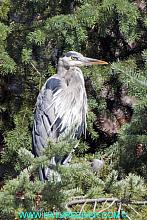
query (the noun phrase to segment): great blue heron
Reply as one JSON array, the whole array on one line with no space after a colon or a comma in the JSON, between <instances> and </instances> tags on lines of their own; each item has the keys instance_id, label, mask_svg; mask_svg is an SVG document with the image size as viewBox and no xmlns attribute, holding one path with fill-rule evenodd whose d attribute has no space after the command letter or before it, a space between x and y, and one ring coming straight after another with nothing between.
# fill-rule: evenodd
<instances>
[{"instance_id":1,"label":"great blue heron","mask_svg":"<svg viewBox=\"0 0 147 220\"><path fill-rule=\"evenodd\" d=\"M85 57L81 54L77 52L73 51L68 51L64 57L60 58L58 63L57 74L51 77L46 81L39 94L37 100L32 134L33 138L33 151L36 156L41 156L43 148L47 146L49 139L57 141L63 137L68 136L71 138L80 138L81 134L86 132L86 125L87 103L87 97L85 88L84 79L80 66L96 64L107 64L107 62L95 59ZM39 173L41 181L42 180L48 179L48 173L49 169L45 168L40 169ZM53 163L56 164L56 155L52 160ZM62 164L65 164L65 161L62 161ZM68 162L67 158L64 159Z\"/></svg>"}]
</instances>

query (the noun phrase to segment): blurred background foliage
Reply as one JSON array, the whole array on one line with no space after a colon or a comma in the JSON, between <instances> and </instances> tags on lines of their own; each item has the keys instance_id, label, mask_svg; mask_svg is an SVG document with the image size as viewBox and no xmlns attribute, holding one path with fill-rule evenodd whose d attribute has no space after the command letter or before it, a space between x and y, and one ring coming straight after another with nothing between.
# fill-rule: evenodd
<instances>
[{"instance_id":1,"label":"blurred background foliage","mask_svg":"<svg viewBox=\"0 0 147 220\"><path fill-rule=\"evenodd\" d=\"M89 198L102 197L117 197L123 199L131 199L146 200L147 162L147 13L147 4L145 0L29 0L0 0L0 75L1 79L0 86L0 151L1 155L0 174L0 209L4 211L0 219L14 219L18 211L25 210L37 210L39 206L51 210L55 208L59 210L65 209L63 203L74 196L85 196ZM66 169L58 167L63 176L62 183L55 182L42 184L38 179L35 169L42 163L47 161L46 157L34 158L31 152L31 133L35 104L38 93L47 78L56 73L58 58L70 50L74 50L90 57L106 60L111 65L99 67L82 68L84 74L89 106L87 134L86 140L82 136L80 144L73 159L73 166ZM94 157L104 160L104 167L100 173L94 174L88 164ZM131 218L140 220L145 218L147 211L146 207L136 206L136 210L142 215L135 218L136 214L127 207ZM54 147L60 149L66 144ZM82 164L74 167L74 162ZM87 210L91 210L90 206Z\"/></svg>"}]
</instances>

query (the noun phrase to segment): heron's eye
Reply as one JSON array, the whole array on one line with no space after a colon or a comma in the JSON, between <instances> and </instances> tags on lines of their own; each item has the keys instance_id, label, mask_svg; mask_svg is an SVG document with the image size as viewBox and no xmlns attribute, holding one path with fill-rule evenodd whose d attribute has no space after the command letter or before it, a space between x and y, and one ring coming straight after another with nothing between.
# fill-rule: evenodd
<instances>
[{"instance_id":1,"label":"heron's eye","mask_svg":"<svg viewBox=\"0 0 147 220\"><path fill-rule=\"evenodd\" d=\"M71 60L78 60L78 58L76 57L71 57Z\"/></svg>"}]
</instances>

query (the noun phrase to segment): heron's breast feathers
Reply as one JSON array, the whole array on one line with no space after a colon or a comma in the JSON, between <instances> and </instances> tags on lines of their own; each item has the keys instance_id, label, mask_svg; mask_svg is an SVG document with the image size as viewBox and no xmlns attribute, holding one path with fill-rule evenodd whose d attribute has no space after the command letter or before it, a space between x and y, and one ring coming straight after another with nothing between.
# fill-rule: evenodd
<instances>
[{"instance_id":1,"label":"heron's breast feathers","mask_svg":"<svg viewBox=\"0 0 147 220\"><path fill-rule=\"evenodd\" d=\"M72 90L71 91L68 87L64 90L61 89L56 92L53 97L53 99L51 105L53 106L55 114L55 119L53 124L57 122L55 121L59 118L61 119L60 122L59 126L61 131L65 130L64 134L72 132L70 133L73 135L74 135L79 126L86 125L87 102L87 99L85 90L86 89L81 86L77 88Z\"/></svg>"},{"instance_id":2,"label":"heron's breast feathers","mask_svg":"<svg viewBox=\"0 0 147 220\"><path fill-rule=\"evenodd\" d=\"M67 86L66 82L62 78L61 80L58 76L54 76L49 79L42 88L38 96L36 106L34 125L34 129L35 133L34 135L34 139L38 145L41 143L42 146L44 146L45 140L48 137L53 138L66 136L67 135L71 137L75 137L78 130L79 136L83 133L85 133L86 122L87 106L87 98L85 89L84 84L79 81L76 85L72 86ZM38 142L37 140L38 137Z\"/></svg>"}]
</instances>

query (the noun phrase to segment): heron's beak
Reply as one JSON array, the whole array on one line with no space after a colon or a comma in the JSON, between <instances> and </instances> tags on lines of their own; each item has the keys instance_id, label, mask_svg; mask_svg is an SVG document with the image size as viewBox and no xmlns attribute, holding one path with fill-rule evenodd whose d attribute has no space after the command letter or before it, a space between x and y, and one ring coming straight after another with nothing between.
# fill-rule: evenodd
<instances>
[{"instance_id":1,"label":"heron's beak","mask_svg":"<svg viewBox=\"0 0 147 220\"><path fill-rule=\"evenodd\" d=\"M85 57L85 61L84 59L85 64L92 65L102 65L109 64L105 61L99 60Z\"/></svg>"}]
</instances>

